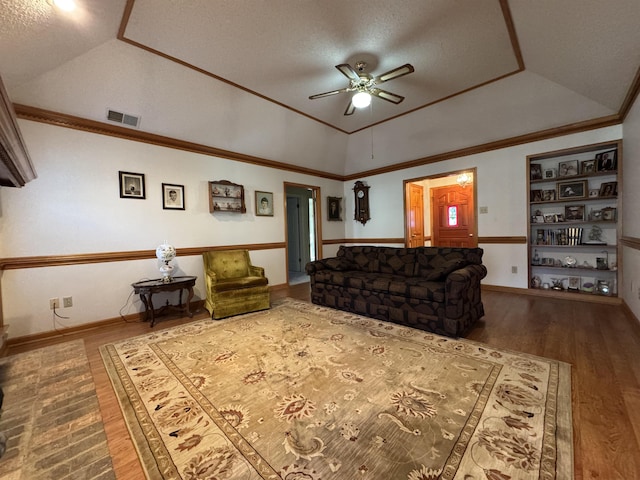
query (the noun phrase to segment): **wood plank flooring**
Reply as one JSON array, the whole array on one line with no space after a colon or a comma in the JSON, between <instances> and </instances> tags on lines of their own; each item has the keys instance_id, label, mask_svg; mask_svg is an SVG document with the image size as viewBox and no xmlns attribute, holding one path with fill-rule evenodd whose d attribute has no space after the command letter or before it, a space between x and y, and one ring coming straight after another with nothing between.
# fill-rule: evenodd
<instances>
[{"instance_id":1,"label":"wood plank flooring","mask_svg":"<svg viewBox=\"0 0 640 480\"><path fill-rule=\"evenodd\" d=\"M570 301L491 291L483 291L486 315L466 338L493 346L553 358L572 364L572 388L575 479L622 480L640 479L640 326L618 306ZM9 348L9 354L83 337L96 386L114 467L118 480L139 480L144 476L98 350L101 345L148 332L150 327L147 323L134 322L97 329L56 339ZM285 296L309 301L308 283L272 290L272 300ZM160 321L153 329L159 330L180 324L190 319L174 318ZM207 311L196 314L194 318L207 318Z\"/></svg>"}]
</instances>

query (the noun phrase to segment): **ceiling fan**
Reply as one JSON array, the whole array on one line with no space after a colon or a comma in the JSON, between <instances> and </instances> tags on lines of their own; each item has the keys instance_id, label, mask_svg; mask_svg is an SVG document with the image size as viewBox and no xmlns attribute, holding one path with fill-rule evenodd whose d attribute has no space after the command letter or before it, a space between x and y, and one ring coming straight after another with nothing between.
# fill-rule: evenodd
<instances>
[{"instance_id":1,"label":"ceiling fan","mask_svg":"<svg viewBox=\"0 0 640 480\"><path fill-rule=\"evenodd\" d=\"M365 71L367 66L366 62L355 62L355 69L346 63L334 66L349 79L349 86L341 89L322 93L310 96L309 99L315 99L335 95L340 93L357 91L350 101L343 115L352 115L356 108L363 108L369 105L371 100L372 95L395 104L398 104L403 101L405 97L377 88L378 85L388 81L414 72L414 67L410 64L405 64L380 75L375 77Z\"/></svg>"}]
</instances>

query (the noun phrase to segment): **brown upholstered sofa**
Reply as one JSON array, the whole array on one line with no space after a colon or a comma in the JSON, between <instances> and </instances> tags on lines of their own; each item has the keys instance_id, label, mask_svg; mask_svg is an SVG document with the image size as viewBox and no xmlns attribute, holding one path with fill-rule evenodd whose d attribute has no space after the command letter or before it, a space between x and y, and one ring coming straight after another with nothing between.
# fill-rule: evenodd
<instances>
[{"instance_id":1,"label":"brown upholstered sofa","mask_svg":"<svg viewBox=\"0 0 640 480\"><path fill-rule=\"evenodd\" d=\"M311 298L313 303L405 325L449 336L463 336L484 313L481 297L480 281L488 273L482 262L483 249L479 248L455 248L433 247L402 248L374 246L341 246L336 257L314 261L306 264L306 271L310 276Z\"/></svg>"}]
</instances>

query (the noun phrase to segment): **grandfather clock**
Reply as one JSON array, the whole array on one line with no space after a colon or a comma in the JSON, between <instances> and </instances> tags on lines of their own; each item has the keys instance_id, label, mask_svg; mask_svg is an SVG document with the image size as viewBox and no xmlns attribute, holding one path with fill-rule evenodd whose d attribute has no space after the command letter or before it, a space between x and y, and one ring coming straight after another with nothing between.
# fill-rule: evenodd
<instances>
[{"instance_id":1,"label":"grandfather clock","mask_svg":"<svg viewBox=\"0 0 640 480\"><path fill-rule=\"evenodd\" d=\"M369 186L365 185L362 181L356 181L353 189L355 198L355 212L354 219L360 222L364 225L370 219L369 202Z\"/></svg>"}]
</instances>

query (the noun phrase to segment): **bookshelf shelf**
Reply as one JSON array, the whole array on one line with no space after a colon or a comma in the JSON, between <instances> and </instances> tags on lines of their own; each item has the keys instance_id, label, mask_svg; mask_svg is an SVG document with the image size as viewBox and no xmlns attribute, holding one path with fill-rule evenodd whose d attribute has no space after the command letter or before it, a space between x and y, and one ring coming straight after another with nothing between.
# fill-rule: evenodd
<instances>
[{"instance_id":1,"label":"bookshelf shelf","mask_svg":"<svg viewBox=\"0 0 640 480\"><path fill-rule=\"evenodd\" d=\"M622 164L622 141L614 141L527 156L528 176L528 211L530 216L528 239L528 256L530 289L541 294L569 295L592 298L616 297L619 272L618 266L620 226L618 220L621 216L621 189L617 178Z\"/></svg>"}]
</instances>

